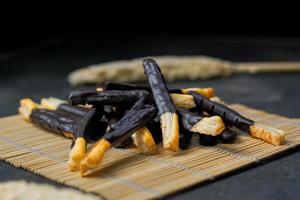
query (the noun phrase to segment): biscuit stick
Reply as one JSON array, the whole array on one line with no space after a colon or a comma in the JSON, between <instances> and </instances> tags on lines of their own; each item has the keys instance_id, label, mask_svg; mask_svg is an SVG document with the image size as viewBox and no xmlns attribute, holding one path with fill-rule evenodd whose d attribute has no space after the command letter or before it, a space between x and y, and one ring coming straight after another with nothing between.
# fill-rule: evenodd
<instances>
[{"instance_id":1,"label":"biscuit stick","mask_svg":"<svg viewBox=\"0 0 300 200\"><path fill-rule=\"evenodd\" d=\"M92 149L80 164L80 170L82 176L90 169L97 167L100 163L106 151L110 148L117 145L122 142L126 140L135 132L146 125L149 122L156 116L156 108L150 105L145 104L145 100L146 99L142 98L134 104L130 110L115 124L112 127L102 138L98 140Z\"/></svg>"},{"instance_id":2,"label":"biscuit stick","mask_svg":"<svg viewBox=\"0 0 300 200\"><path fill-rule=\"evenodd\" d=\"M285 136L285 132L281 130L267 126L246 118L241 115L235 111L229 108L222 104L215 102L211 101L207 98L197 93L193 92L189 92L194 98L197 107L201 110L205 111L211 115L217 115L221 117L224 121L226 125L235 127L242 130L248 132L252 136L263 140L274 145L281 145L284 141Z\"/></svg>"},{"instance_id":3,"label":"biscuit stick","mask_svg":"<svg viewBox=\"0 0 300 200\"><path fill-rule=\"evenodd\" d=\"M159 113L161 126L163 137L163 142L164 148L169 149L173 151L178 151L179 147L179 131L178 118L175 107L170 96L162 74L159 67L155 61L151 59L144 59L143 64L144 70L148 80L153 96L155 103Z\"/></svg>"}]
</instances>

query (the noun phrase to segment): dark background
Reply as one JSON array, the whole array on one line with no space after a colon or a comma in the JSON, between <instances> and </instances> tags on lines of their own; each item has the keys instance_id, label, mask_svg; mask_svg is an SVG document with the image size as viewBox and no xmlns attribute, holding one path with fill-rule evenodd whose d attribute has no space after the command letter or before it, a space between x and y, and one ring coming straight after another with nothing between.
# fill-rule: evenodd
<instances>
[{"instance_id":1,"label":"dark background","mask_svg":"<svg viewBox=\"0 0 300 200\"><path fill-rule=\"evenodd\" d=\"M179 31L159 31L151 29L150 31L126 31L122 30L114 31L51 31L24 29L20 32L11 31L3 32L0 38L0 116L16 114L19 98L30 97L36 100L46 96L54 96L62 98L66 98L71 89L66 80L68 73L77 68L92 64L114 60L153 55L207 55L235 61L300 61L300 39L296 31L290 28L284 30L279 25L268 30L251 27L238 29L206 30L183 31L182 27ZM215 182L200 185L171 196L170 199L231 199L235 198L252 199L295 199L299 196L300 178L300 157L299 148L280 157L273 158L272 162L262 163L255 168L244 169L230 176L223 177ZM287 116L300 118L300 108L299 104L300 96L300 73L281 73L277 74L237 75L225 78L203 81L170 83L170 87L199 86L211 86L215 87L217 95L229 103L239 102L252 107ZM13 167L0 161L0 182L17 179L25 179L31 181L51 183L61 188L61 186L43 178Z\"/></svg>"}]
</instances>

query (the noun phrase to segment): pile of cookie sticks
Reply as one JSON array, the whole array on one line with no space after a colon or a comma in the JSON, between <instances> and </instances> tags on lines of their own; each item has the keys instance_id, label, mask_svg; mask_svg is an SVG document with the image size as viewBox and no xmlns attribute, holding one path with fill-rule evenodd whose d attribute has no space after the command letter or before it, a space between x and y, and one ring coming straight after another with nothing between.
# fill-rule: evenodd
<instances>
[{"instance_id":1,"label":"pile of cookie sticks","mask_svg":"<svg viewBox=\"0 0 300 200\"><path fill-rule=\"evenodd\" d=\"M199 145L214 145L220 142L227 143L233 141L236 136L236 130L238 129L274 145L279 145L284 142L285 132L257 123L253 120L247 119L223 104L215 100L213 88L190 88L169 90L157 63L151 59L144 59L143 64L145 74L148 80L148 86L143 86L117 82L107 82L104 88L97 88L93 90L79 90L71 92L68 102L54 98L43 98L39 104L27 98L20 100L19 113L28 121L46 129L72 139L71 149L69 159L69 168L73 171L79 171L83 177L92 169L98 167L106 151L111 147L125 148L133 144L144 154L154 154L156 150L156 144L162 141L164 148L173 151L188 148L193 135L199 135ZM87 143L95 144L87 151Z\"/></svg>"}]
</instances>

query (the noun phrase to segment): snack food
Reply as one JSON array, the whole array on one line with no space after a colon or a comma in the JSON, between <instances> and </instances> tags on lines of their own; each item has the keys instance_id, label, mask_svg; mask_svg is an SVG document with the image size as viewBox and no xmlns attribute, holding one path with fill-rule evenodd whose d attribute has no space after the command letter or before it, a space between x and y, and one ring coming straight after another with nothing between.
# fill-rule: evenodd
<instances>
[{"instance_id":1,"label":"snack food","mask_svg":"<svg viewBox=\"0 0 300 200\"><path fill-rule=\"evenodd\" d=\"M160 118L162 132L163 138L163 143L165 148L175 151L178 151L179 147L179 133L178 116L176 112L176 109L171 98L164 80L163 74L162 76L160 69L155 61L151 59L146 59L143 61L143 65L153 96Z\"/></svg>"},{"instance_id":2,"label":"snack food","mask_svg":"<svg viewBox=\"0 0 300 200\"><path fill-rule=\"evenodd\" d=\"M19 111L24 119L38 125L43 128L62 135L73 140L69 158L69 168L73 171L79 171L83 177L89 171L99 166L106 152L113 147L126 148L132 144L143 154L155 154L157 143L163 142L163 147L169 150L176 151L189 148L193 136L199 137L198 144L203 145L215 145L220 142L225 143L233 142L237 134L235 128L247 132L252 136L259 138L274 145L281 145L284 141L284 132L248 119L226 106L219 98L215 97L213 88L188 88L168 89L158 64L152 59L146 59L142 62L149 85L138 85L116 82L107 82L105 87L85 90L76 90L70 93L68 101L55 98L43 98L40 104L36 103L29 99L21 99ZM87 150L87 143L95 143L91 149Z\"/></svg>"},{"instance_id":3,"label":"snack food","mask_svg":"<svg viewBox=\"0 0 300 200\"><path fill-rule=\"evenodd\" d=\"M156 113L156 108L153 106L145 103L145 97L136 102L128 112L99 140L96 143L91 151L87 155L84 160L80 164L80 171L82 176L88 170L97 167L101 161L103 157L105 152L110 148L124 141L129 138L132 134L144 126L155 117Z\"/></svg>"},{"instance_id":4,"label":"snack food","mask_svg":"<svg viewBox=\"0 0 300 200\"><path fill-rule=\"evenodd\" d=\"M262 139L267 142L276 145L281 145L284 141L285 134L283 131L257 123L252 120L246 118L241 115L235 111L224 105L210 100L202 95L194 92L189 92L194 98L194 100L198 109L201 109L212 115L217 115L221 117L227 125L232 126L242 130L257 138Z\"/></svg>"}]
</instances>

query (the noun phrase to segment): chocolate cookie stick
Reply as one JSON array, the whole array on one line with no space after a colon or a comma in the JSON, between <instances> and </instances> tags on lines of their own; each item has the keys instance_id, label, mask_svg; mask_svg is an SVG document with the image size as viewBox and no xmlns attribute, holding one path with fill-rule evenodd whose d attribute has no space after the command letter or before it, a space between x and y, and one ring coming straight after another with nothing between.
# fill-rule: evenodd
<instances>
[{"instance_id":1,"label":"chocolate cookie stick","mask_svg":"<svg viewBox=\"0 0 300 200\"><path fill-rule=\"evenodd\" d=\"M285 134L282 130L276 129L253 121L244 117L235 111L225 106L225 105L214 102L205 97L204 96L194 92L189 92L194 98L197 107L202 110L212 115L217 115L221 117L224 121L226 125L233 126L247 132L254 137L262 139L267 142L276 145L280 145L284 142Z\"/></svg>"},{"instance_id":2,"label":"chocolate cookie stick","mask_svg":"<svg viewBox=\"0 0 300 200\"><path fill-rule=\"evenodd\" d=\"M103 115L103 108L101 107L94 107L90 109L89 109L87 113L83 116L78 125L78 127L75 132L75 141L73 146L70 152L69 159L69 167L71 171L74 171L79 170L79 166L80 162L84 157L86 152L86 148L88 137L90 133L89 132L95 121L99 121L100 123L100 120ZM106 133L99 130L99 134L103 134ZM106 129L101 129L103 130L107 129L105 128Z\"/></svg>"},{"instance_id":3,"label":"chocolate cookie stick","mask_svg":"<svg viewBox=\"0 0 300 200\"><path fill-rule=\"evenodd\" d=\"M178 151L179 147L179 131L178 118L175 107L170 96L162 74L159 67L155 61L151 59L144 59L143 64L144 70L148 80L153 96L155 103L159 113L163 138L163 142L164 148L169 149L173 151Z\"/></svg>"},{"instance_id":4,"label":"chocolate cookie stick","mask_svg":"<svg viewBox=\"0 0 300 200\"><path fill-rule=\"evenodd\" d=\"M73 138L74 137L74 133L78 126L79 120L80 122L80 117L75 116L61 111L56 111L52 110L42 109L40 105L32 101L31 99L26 98L21 100L20 99L20 103L19 112L23 118L27 121L31 122L45 129L62 135L65 137L69 138Z\"/></svg>"},{"instance_id":5,"label":"chocolate cookie stick","mask_svg":"<svg viewBox=\"0 0 300 200\"><path fill-rule=\"evenodd\" d=\"M136 102L132 108L127 112L125 114L100 140L96 143L92 149L81 163L80 166L81 175L84 175L87 170L97 167L100 163L106 151L110 148L126 140L135 132L139 129L143 127L156 116L156 108L150 105L145 104L145 97Z\"/></svg>"}]
</instances>

